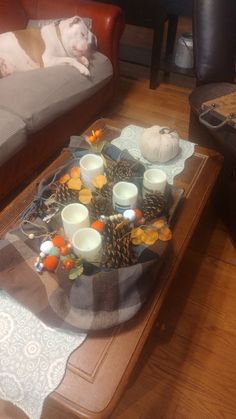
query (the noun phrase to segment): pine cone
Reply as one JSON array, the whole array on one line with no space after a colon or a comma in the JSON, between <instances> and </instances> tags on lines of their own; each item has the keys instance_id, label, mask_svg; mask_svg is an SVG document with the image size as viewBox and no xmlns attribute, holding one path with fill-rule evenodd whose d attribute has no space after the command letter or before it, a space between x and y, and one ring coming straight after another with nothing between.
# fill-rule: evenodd
<instances>
[{"instance_id":1,"label":"pine cone","mask_svg":"<svg viewBox=\"0 0 236 419\"><path fill-rule=\"evenodd\" d=\"M106 170L107 178L112 182L116 182L129 179L133 176L133 172L132 163L126 160L120 160L120 161L113 163L108 163L107 169Z\"/></svg>"},{"instance_id":2,"label":"pine cone","mask_svg":"<svg viewBox=\"0 0 236 419\"><path fill-rule=\"evenodd\" d=\"M105 198L111 202L112 202L112 193L114 184L110 182L110 184L108 181L108 183L104 185L100 191L100 194Z\"/></svg>"},{"instance_id":3,"label":"pine cone","mask_svg":"<svg viewBox=\"0 0 236 419\"><path fill-rule=\"evenodd\" d=\"M70 189L69 188L66 184L58 184L56 187L55 193L55 197L56 201L57 201L64 204L70 203L78 201L78 196L77 191Z\"/></svg>"},{"instance_id":4,"label":"pine cone","mask_svg":"<svg viewBox=\"0 0 236 419\"><path fill-rule=\"evenodd\" d=\"M118 268L128 266L137 262L136 256L133 251L130 239L130 234L131 228L128 222L124 222L123 216L117 219L107 220L104 235L104 242L102 260L102 266L109 268Z\"/></svg>"},{"instance_id":5,"label":"pine cone","mask_svg":"<svg viewBox=\"0 0 236 419\"><path fill-rule=\"evenodd\" d=\"M112 189L113 185L111 184L107 184L103 186L101 190L96 190L96 191L92 193L92 199L90 203L90 214L93 219L96 219L102 215L109 216L114 213L112 205Z\"/></svg>"},{"instance_id":6,"label":"pine cone","mask_svg":"<svg viewBox=\"0 0 236 419\"><path fill-rule=\"evenodd\" d=\"M167 210L167 202L166 198L163 193L158 192L154 192L156 193L152 193L146 194L146 195L143 201L143 215L146 220L147 221L151 221L159 216L164 214Z\"/></svg>"}]
</instances>

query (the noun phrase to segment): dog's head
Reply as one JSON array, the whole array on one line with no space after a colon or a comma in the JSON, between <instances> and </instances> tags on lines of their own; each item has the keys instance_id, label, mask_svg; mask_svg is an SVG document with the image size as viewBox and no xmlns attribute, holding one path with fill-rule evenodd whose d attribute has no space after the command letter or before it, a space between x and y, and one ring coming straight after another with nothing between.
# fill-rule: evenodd
<instances>
[{"instance_id":1,"label":"dog's head","mask_svg":"<svg viewBox=\"0 0 236 419\"><path fill-rule=\"evenodd\" d=\"M90 30L88 26L82 18L78 16L74 16L74 17L63 20L60 23L60 29L62 40L67 52L70 56L79 58L81 56L87 55L91 48L91 47L96 45L97 41L95 36Z\"/></svg>"}]
</instances>

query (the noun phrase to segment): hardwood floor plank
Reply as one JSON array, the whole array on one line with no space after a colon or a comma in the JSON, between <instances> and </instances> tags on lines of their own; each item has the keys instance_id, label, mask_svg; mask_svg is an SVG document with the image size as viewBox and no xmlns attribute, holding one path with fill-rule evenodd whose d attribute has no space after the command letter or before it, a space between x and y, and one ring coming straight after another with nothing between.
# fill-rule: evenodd
<instances>
[{"instance_id":1,"label":"hardwood floor plank","mask_svg":"<svg viewBox=\"0 0 236 419\"><path fill-rule=\"evenodd\" d=\"M122 80L121 87L117 96L116 101L113 105L112 109L106 112L106 116L117 120L121 118L131 119L135 123L144 126L157 125L170 126L178 131L179 135L183 138L188 139L188 131L189 109L188 101L186 100L190 92L190 89L182 87L176 88L175 86L164 84L160 86L157 90L150 90L148 87L137 81L126 80ZM177 102L179 106L175 106Z\"/></svg>"},{"instance_id":2,"label":"hardwood floor plank","mask_svg":"<svg viewBox=\"0 0 236 419\"><path fill-rule=\"evenodd\" d=\"M234 361L236 338L236 333L231 324L235 319L235 296L236 292L235 283L236 271L235 267L216 259L189 249L186 254L160 314L157 326L153 331L140 363L132 384L117 409L112 418L175 418L232 418L236 416L236 406L235 402L236 388L236 371Z\"/></svg>"},{"instance_id":3,"label":"hardwood floor plank","mask_svg":"<svg viewBox=\"0 0 236 419\"><path fill-rule=\"evenodd\" d=\"M217 419L223 418L230 419L236 417L236 365L235 356L236 334L235 328L236 314L236 249L225 226L219 218L210 202L203 215L163 306L156 325L145 348L142 357L124 396L110 419L160 419ZM192 89L171 84L163 84L155 91L148 90L148 81L140 80L122 79L120 92L114 105L109 111L113 118L125 121L129 118L136 124L145 126L155 124L167 125L176 128L183 138L188 138L188 126L189 112L188 95Z\"/></svg>"}]
</instances>

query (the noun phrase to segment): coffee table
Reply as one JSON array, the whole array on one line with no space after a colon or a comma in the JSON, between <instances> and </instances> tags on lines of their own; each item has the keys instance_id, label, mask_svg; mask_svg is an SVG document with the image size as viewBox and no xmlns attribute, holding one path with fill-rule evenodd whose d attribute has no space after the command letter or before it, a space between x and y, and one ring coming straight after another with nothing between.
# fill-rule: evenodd
<instances>
[{"instance_id":1,"label":"coffee table","mask_svg":"<svg viewBox=\"0 0 236 419\"><path fill-rule=\"evenodd\" d=\"M220 154L214 151L197 146L194 155L187 160L184 171L175 178L175 186L185 189L184 200L179 210L174 224L171 251L160 273L157 286L147 305L143 308L135 318L124 324L107 331L89 335L84 343L71 355L65 376L61 384L46 400L42 419L55 417L59 419L88 418L104 418L109 416L123 393L157 317L162 304L186 249L213 188L222 165L222 158ZM65 149L55 161L0 213L0 236L17 221L21 213L31 201L36 190L38 182L48 173L53 171L65 163L71 154ZM102 119L95 122L85 133L90 134L92 129L104 127L106 138L110 140L119 136L120 130L123 126L110 120Z\"/></svg>"}]
</instances>

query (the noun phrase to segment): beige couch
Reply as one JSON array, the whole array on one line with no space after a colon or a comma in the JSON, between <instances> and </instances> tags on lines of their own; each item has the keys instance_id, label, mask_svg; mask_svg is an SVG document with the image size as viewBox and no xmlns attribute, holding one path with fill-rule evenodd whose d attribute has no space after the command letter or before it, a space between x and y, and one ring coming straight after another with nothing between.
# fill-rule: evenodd
<instances>
[{"instance_id":1,"label":"beige couch","mask_svg":"<svg viewBox=\"0 0 236 419\"><path fill-rule=\"evenodd\" d=\"M93 52L91 64L91 78L87 78L79 73L76 69L65 65L13 74L0 80L0 175L1 179L0 200L4 198L23 181L30 178L36 170L44 164L68 142L70 135L78 133L95 118L99 116L101 111L110 100L114 94L118 77L118 46L124 23L123 16L119 8L98 3L80 0L36 0L12 0L8 2L0 0L0 32L27 27L29 20L51 19L78 15L91 18L93 29L98 39L98 51Z\"/></svg>"}]
</instances>

